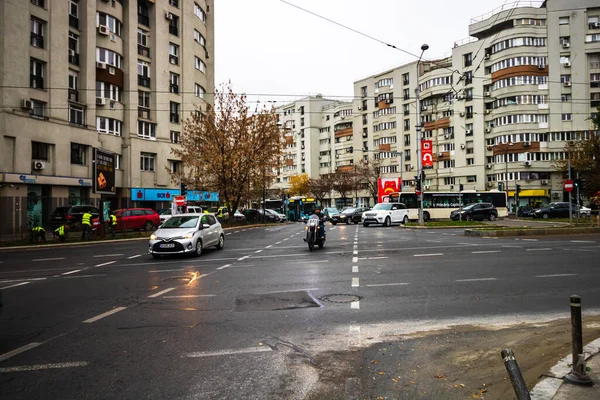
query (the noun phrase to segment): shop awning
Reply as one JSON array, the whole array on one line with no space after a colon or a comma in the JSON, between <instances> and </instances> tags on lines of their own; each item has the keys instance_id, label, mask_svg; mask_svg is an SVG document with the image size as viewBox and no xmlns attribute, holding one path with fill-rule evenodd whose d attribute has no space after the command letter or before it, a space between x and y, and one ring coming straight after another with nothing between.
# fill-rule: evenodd
<instances>
[{"instance_id":1,"label":"shop awning","mask_svg":"<svg viewBox=\"0 0 600 400\"><path fill-rule=\"evenodd\" d=\"M519 194L519 197L548 197L549 195L548 190L542 189L531 189L527 190L521 190ZM508 191L508 196L510 197L514 197L515 193L514 191Z\"/></svg>"}]
</instances>

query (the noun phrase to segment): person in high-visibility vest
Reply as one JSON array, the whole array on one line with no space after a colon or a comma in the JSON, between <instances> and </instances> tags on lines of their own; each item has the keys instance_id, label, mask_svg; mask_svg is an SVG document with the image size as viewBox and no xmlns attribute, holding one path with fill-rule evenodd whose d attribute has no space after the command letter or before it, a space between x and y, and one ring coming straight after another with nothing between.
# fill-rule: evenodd
<instances>
[{"instance_id":1,"label":"person in high-visibility vest","mask_svg":"<svg viewBox=\"0 0 600 400\"><path fill-rule=\"evenodd\" d=\"M111 212L109 216L109 230L112 236L112 239L116 239L115 233L116 229L117 221L117 217Z\"/></svg>"},{"instance_id":2,"label":"person in high-visibility vest","mask_svg":"<svg viewBox=\"0 0 600 400\"><path fill-rule=\"evenodd\" d=\"M37 242L39 241L44 242L46 241L45 233L45 229L39 225L32 228L32 241Z\"/></svg>"},{"instance_id":3,"label":"person in high-visibility vest","mask_svg":"<svg viewBox=\"0 0 600 400\"><path fill-rule=\"evenodd\" d=\"M83 240L85 239L90 240L91 232L91 220L93 216L89 211L87 211L83 214L82 219L82 234L81 239Z\"/></svg>"},{"instance_id":4,"label":"person in high-visibility vest","mask_svg":"<svg viewBox=\"0 0 600 400\"><path fill-rule=\"evenodd\" d=\"M61 226L54 230L54 234L58 237L59 242L65 242L67 238L67 229L65 225L61 225Z\"/></svg>"}]
</instances>

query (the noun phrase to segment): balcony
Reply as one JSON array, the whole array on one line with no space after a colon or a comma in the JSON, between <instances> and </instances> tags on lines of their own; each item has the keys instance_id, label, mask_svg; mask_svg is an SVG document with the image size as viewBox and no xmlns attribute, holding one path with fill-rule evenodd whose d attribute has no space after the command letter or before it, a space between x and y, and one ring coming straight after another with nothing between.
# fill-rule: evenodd
<instances>
[{"instance_id":1,"label":"balcony","mask_svg":"<svg viewBox=\"0 0 600 400\"><path fill-rule=\"evenodd\" d=\"M150 58L150 49L147 47L140 44L138 44L138 55Z\"/></svg>"},{"instance_id":2,"label":"balcony","mask_svg":"<svg viewBox=\"0 0 600 400\"><path fill-rule=\"evenodd\" d=\"M138 107L138 118L140 118L150 120L150 108Z\"/></svg>"},{"instance_id":3,"label":"balcony","mask_svg":"<svg viewBox=\"0 0 600 400\"><path fill-rule=\"evenodd\" d=\"M176 84L170 84L169 89L170 93L178 94L179 92L179 86Z\"/></svg>"},{"instance_id":4,"label":"balcony","mask_svg":"<svg viewBox=\"0 0 600 400\"><path fill-rule=\"evenodd\" d=\"M150 27L150 23L149 16L141 14L138 14L138 23L145 26Z\"/></svg>"},{"instance_id":5,"label":"balcony","mask_svg":"<svg viewBox=\"0 0 600 400\"><path fill-rule=\"evenodd\" d=\"M179 115L180 114L171 112L170 115L170 122L173 123L179 123Z\"/></svg>"},{"instance_id":6,"label":"balcony","mask_svg":"<svg viewBox=\"0 0 600 400\"><path fill-rule=\"evenodd\" d=\"M40 77L35 75L31 75L30 78L30 87L32 88L39 89L43 89L44 87L44 81L43 77Z\"/></svg>"},{"instance_id":7,"label":"balcony","mask_svg":"<svg viewBox=\"0 0 600 400\"><path fill-rule=\"evenodd\" d=\"M41 35L33 33L31 33L31 44L33 47L42 48L43 50L44 46L44 37Z\"/></svg>"},{"instance_id":8,"label":"balcony","mask_svg":"<svg viewBox=\"0 0 600 400\"><path fill-rule=\"evenodd\" d=\"M600 62L590 62L590 69L600 69Z\"/></svg>"},{"instance_id":9,"label":"balcony","mask_svg":"<svg viewBox=\"0 0 600 400\"><path fill-rule=\"evenodd\" d=\"M179 36L178 33L178 27L173 25L169 25L169 33L175 36Z\"/></svg>"},{"instance_id":10,"label":"balcony","mask_svg":"<svg viewBox=\"0 0 600 400\"><path fill-rule=\"evenodd\" d=\"M140 75L138 75L138 85L150 88L151 83L151 79L148 77Z\"/></svg>"},{"instance_id":11,"label":"balcony","mask_svg":"<svg viewBox=\"0 0 600 400\"><path fill-rule=\"evenodd\" d=\"M79 53L71 53L70 55L69 53L68 59L70 64L77 65L78 67L79 63Z\"/></svg>"},{"instance_id":12,"label":"balcony","mask_svg":"<svg viewBox=\"0 0 600 400\"><path fill-rule=\"evenodd\" d=\"M69 15L69 26L70 26L76 29L79 29L79 21L78 17L71 15Z\"/></svg>"}]
</instances>

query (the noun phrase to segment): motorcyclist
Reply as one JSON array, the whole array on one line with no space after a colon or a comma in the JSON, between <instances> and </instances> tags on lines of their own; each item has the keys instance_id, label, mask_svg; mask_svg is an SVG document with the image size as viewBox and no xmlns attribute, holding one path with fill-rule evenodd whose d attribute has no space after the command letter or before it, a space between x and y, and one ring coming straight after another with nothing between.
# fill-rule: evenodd
<instances>
[{"instance_id":1,"label":"motorcyclist","mask_svg":"<svg viewBox=\"0 0 600 400\"><path fill-rule=\"evenodd\" d=\"M320 235L321 238L325 238L325 222L327 218L324 214L321 213L321 209L317 207L314 211L310 218L312 218L315 216L319 219Z\"/></svg>"}]
</instances>

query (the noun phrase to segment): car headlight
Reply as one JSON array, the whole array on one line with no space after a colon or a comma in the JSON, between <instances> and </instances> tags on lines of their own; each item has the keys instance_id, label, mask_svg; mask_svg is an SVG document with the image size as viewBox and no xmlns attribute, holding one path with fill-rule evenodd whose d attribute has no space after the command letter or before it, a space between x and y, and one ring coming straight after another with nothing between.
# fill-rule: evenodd
<instances>
[{"instance_id":1,"label":"car headlight","mask_svg":"<svg viewBox=\"0 0 600 400\"><path fill-rule=\"evenodd\" d=\"M151 240L157 240L157 235L155 234L151 234L150 239Z\"/></svg>"},{"instance_id":2,"label":"car headlight","mask_svg":"<svg viewBox=\"0 0 600 400\"><path fill-rule=\"evenodd\" d=\"M189 232L183 236L183 238L188 239L192 239L194 235L194 232Z\"/></svg>"}]
</instances>

